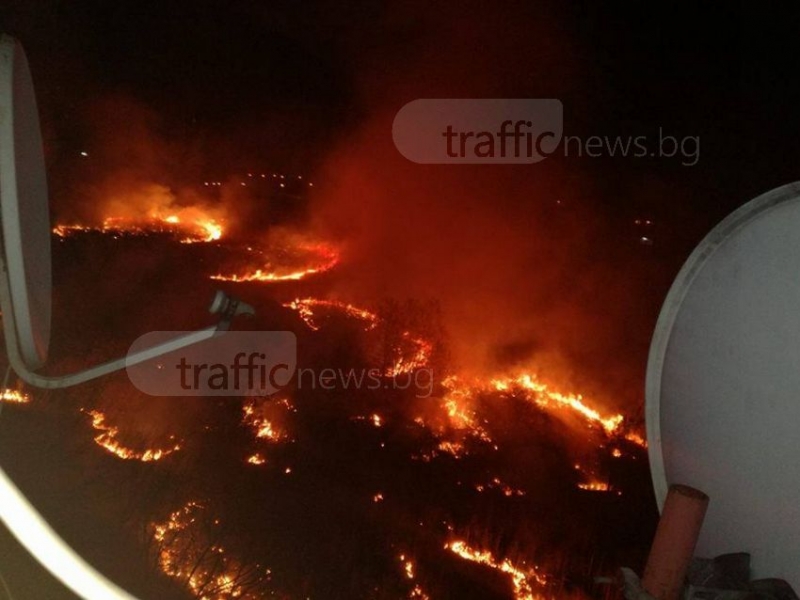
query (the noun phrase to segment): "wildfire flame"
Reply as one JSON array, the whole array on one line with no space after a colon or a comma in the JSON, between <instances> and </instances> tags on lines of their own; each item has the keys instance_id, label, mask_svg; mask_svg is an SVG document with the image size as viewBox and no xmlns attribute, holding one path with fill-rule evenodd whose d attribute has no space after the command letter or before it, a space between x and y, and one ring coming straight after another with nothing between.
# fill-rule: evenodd
<instances>
[{"instance_id":1,"label":"wildfire flame","mask_svg":"<svg viewBox=\"0 0 800 600\"><path fill-rule=\"evenodd\" d=\"M585 469L581 464L575 464L574 468L584 477L585 481L577 483L578 489L594 492L616 492L621 495L621 491L617 490L611 486L609 482L602 480L593 470Z\"/></svg>"},{"instance_id":2,"label":"wildfire flame","mask_svg":"<svg viewBox=\"0 0 800 600\"><path fill-rule=\"evenodd\" d=\"M247 458L246 463L254 465L262 465L266 463L266 458L260 453L255 453Z\"/></svg>"},{"instance_id":3,"label":"wildfire flame","mask_svg":"<svg viewBox=\"0 0 800 600\"><path fill-rule=\"evenodd\" d=\"M314 258L314 263L298 269L280 269L267 266L232 274L217 274L210 277L215 280L241 283L244 282L265 282L298 281L309 276L326 272L334 268L339 262L340 258L338 252L331 247L323 244L301 244L295 249Z\"/></svg>"},{"instance_id":4,"label":"wildfire flame","mask_svg":"<svg viewBox=\"0 0 800 600\"><path fill-rule=\"evenodd\" d=\"M548 582L546 577L539 573L538 567L523 568L516 565L509 559L498 561L488 550L476 550L463 541L457 540L445 544L445 548L465 560L483 565L506 574L511 578L515 600L547 600L541 593L534 592L534 588L544 588Z\"/></svg>"},{"instance_id":5,"label":"wildfire flame","mask_svg":"<svg viewBox=\"0 0 800 600\"><path fill-rule=\"evenodd\" d=\"M548 385L537 380L535 376L528 372L511 376L506 375L485 379L473 379L469 384L456 376L449 377L442 382L447 392L443 400L449 416L454 426L471 429L476 427L474 417L464 409L465 403L471 398L482 393L500 392L507 393L533 403L543 410L555 415L571 415L579 417L591 427L598 427L609 436L622 435L627 441L646 448L646 442L641 435L635 432L623 433L622 428L624 421L623 415L619 414L604 416L596 409L589 406L583 396L576 394L565 394L551 389Z\"/></svg>"},{"instance_id":6,"label":"wildfire flame","mask_svg":"<svg viewBox=\"0 0 800 600\"><path fill-rule=\"evenodd\" d=\"M487 442L492 440L466 407L470 399L481 393L500 392L518 396L553 414L570 414L580 417L590 426L598 426L608 435L622 434L623 414L604 416L597 409L590 407L581 394L565 394L554 390L530 373L520 373L513 375L499 375L485 379L474 379L469 382L457 376L450 376L441 382L446 391L443 404L452 427L459 430L469 430L474 436ZM298 298L283 305L295 311L310 329L317 331L321 329L320 314L332 311L363 322L365 332L373 329L382 321L378 314L345 302L313 298ZM425 367L429 362L433 348L431 342L405 331L402 335L403 340L409 342L410 351L402 353L388 369L386 375L393 377ZM624 439L646 448L646 442L640 434L633 432L624 433ZM449 441L441 449L456 456L463 453L464 447Z\"/></svg>"},{"instance_id":7,"label":"wildfire flame","mask_svg":"<svg viewBox=\"0 0 800 600\"><path fill-rule=\"evenodd\" d=\"M410 373L416 370L423 368L428 365L433 348L433 345L429 341L419 337L412 336L410 332L406 331L402 334L403 341L408 343L411 347L410 352L401 352L395 363L388 368L387 373L388 377L396 377L402 374Z\"/></svg>"},{"instance_id":8,"label":"wildfire flame","mask_svg":"<svg viewBox=\"0 0 800 600\"><path fill-rule=\"evenodd\" d=\"M170 447L159 449L149 449L138 451L121 444L117 438L120 428L106 424L106 417L102 412L95 410L86 411L92 420L91 425L94 430L100 432L94 438L95 443L119 458L125 460L137 460L143 462L150 462L157 461L181 449L181 445L177 443Z\"/></svg>"},{"instance_id":9,"label":"wildfire flame","mask_svg":"<svg viewBox=\"0 0 800 600\"><path fill-rule=\"evenodd\" d=\"M3 402L11 404L28 404L31 400L29 395L21 391L7 388L0 392L0 402Z\"/></svg>"},{"instance_id":10,"label":"wildfire flame","mask_svg":"<svg viewBox=\"0 0 800 600\"><path fill-rule=\"evenodd\" d=\"M279 428L263 414L263 406L257 406L256 400L250 400L242 406L243 417L242 422L252 430L256 438L270 442L277 443L288 438Z\"/></svg>"},{"instance_id":11,"label":"wildfire flame","mask_svg":"<svg viewBox=\"0 0 800 600\"><path fill-rule=\"evenodd\" d=\"M163 233L177 236L182 243L216 242L223 238L225 229L224 220L214 216L212 210L196 206L178 207L171 205L167 207L155 207L130 217L108 216L99 225L72 224L58 224L52 230L53 234L62 239L81 233L93 232L111 235L115 237L130 236L143 236L155 233ZM298 267L271 267L269 259L262 259L269 264L230 274L220 273L210 276L214 280L233 282L266 282L295 281L333 269L340 261L339 251L327 244L302 241L291 246L291 252L300 256L308 264ZM261 256L269 256L269 249L247 249Z\"/></svg>"},{"instance_id":12,"label":"wildfire flame","mask_svg":"<svg viewBox=\"0 0 800 600\"><path fill-rule=\"evenodd\" d=\"M415 586L411 591L409 595L409 600L430 600L430 598L422 589L419 585L415 585Z\"/></svg>"},{"instance_id":13,"label":"wildfire flame","mask_svg":"<svg viewBox=\"0 0 800 600\"><path fill-rule=\"evenodd\" d=\"M594 482L582 483L577 484L577 487L582 490L600 492L607 492L611 490L608 483L596 481L592 481Z\"/></svg>"},{"instance_id":14,"label":"wildfire flame","mask_svg":"<svg viewBox=\"0 0 800 600\"><path fill-rule=\"evenodd\" d=\"M403 568L403 572L408 580L412 581L416 578L415 566L412 560L408 559L405 554L401 554L398 558ZM415 584L413 588L409 591L408 600L430 600L430 598L423 590L419 584Z\"/></svg>"},{"instance_id":15,"label":"wildfire flame","mask_svg":"<svg viewBox=\"0 0 800 600\"><path fill-rule=\"evenodd\" d=\"M317 315L315 309L324 309L336 311L348 317L365 322L365 330L370 330L376 327L380 320L378 315L365 309L341 301L310 298L299 298L282 305L285 307L297 311L299 316L309 328L315 331L319 331L321 327L316 319Z\"/></svg>"},{"instance_id":16,"label":"wildfire flame","mask_svg":"<svg viewBox=\"0 0 800 600\"><path fill-rule=\"evenodd\" d=\"M311 298L298 298L282 305L296 311L298 315L308 327L314 331L321 330L320 313L334 312L363 322L365 332L375 329L382 321L381 317L376 313L360 307L342 301ZM398 349L398 356L390 366L386 368L385 376L390 377L395 377L415 371L428 365L433 349L433 345L430 341L415 335L408 331L401 333L402 347Z\"/></svg>"},{"instance_id":17,"label":"wildfire flame","mask_svg":"<svg viewBox=\"0 0 800 600\"><path fill-rule=\"evenodd\" d=\"M257 600L263 596L253 589L258 584L265 584L271 577L271 569L264 569L259 565L245 565L230 556L225 547L215 541L214 531L206 531L205 528L219 529L220 519L202 519L205 508L201 503L191 501L169 515L165 521L151 523L150 530L156 548L159 567L167 575L183 583L199 600L229 600L235 598L245 600Z\"/></svg>"},{"instance_id":18,"label":"wildfire flame","mask_svg":"<svg viewBox=\"0 0 800 600\"><path fill-rule=\"evenodd\" d=\"M505 497L521 496L525 496L526 492L520 489L514 488L501 481L499 478L495 477L488 484L479 484L475 485L475 489L479 492L483 492L486 490L498 489Z\"/></svg>"},{"instance_id":19,"label":"wildfire flame","mask_svg":"<svg viewBox=\"0 0 800 600\"><path fill-rule=\"evenodd\" d=\"M459 459L468 453L463 443L454 441L445 440L440 442L437 448L440 451L449 454L454 458Z\"/></svg>"},{"instance_id":20,"label":"wildfire flame","mask_svg":"<svg viewBox=\"0 0 800 600\"><path fill-rule=\"evenodd\" d=\"M221 239L223 232L223 225L216 220L203 214L199 209L185 209L183 212L191 216L181 216L177 214L155 214L140 218L106 217L100 225L92 226L76 224L58 224L52 230L53 234L60 238L65 238L77 233L95 232L120 236L135 236L148 235L154 233L165 233L179 236L182 243L212 242Z\"/></svg>"},{"instance_id":21,"label":"wildfire flame","mask_svg":"<svg viewBox=\"0 0 800 600\"><path fill-rule=\"evenodd\" d=\"M581 395L567 395L550 390L547 385L536 380L535 376L526 373L513 377L493 379L491 383L497 391L522 391L527 399L532 401L542 408L547 409L554 405L560 408L565 408L581 416L590 423L599 425L610 435L616 433L624 418L620 413L609 417L604 417L596 410L587 406Z\"/></svg>"}]
</instances>

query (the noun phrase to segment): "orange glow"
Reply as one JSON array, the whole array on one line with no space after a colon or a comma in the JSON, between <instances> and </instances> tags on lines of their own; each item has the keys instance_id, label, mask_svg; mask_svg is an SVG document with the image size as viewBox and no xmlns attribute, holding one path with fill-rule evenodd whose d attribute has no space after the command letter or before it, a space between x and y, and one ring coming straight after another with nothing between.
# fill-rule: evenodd
<instances>
[{"instance_id":1,"label":"orange glow","mask_svg":"<svg viewBox=\"0 0 800 600\"><path fill-rule=\"evenodd\" d=\"M310 255L312 263L307 266L295 269L262 267L231 274L218 273L210 278L215 280L233 282L268 282L295 281L303 279L309 276L326 272L334 268L340 261L338 252L331 247L321 244L301 244L295 249Z\"/></svg>"},{"instance_id":2,"label":"orange glow","mask_svg":"<svg viewBox=\"0 0 800 600\"><path fill-rule=\"evenodd\" d=\"M449 441L445 440L445 441L440 442L437 448L440 451L449 454L457 459L461 458L467 454L464 444L457 442Z\"/></svg>"},{"instance_id":3,"label":"orange glow","mask_svg":"<svg viewBox=\"0 0 800 600\"><path fill-rule=\"evenodd\" d=\"M264 414L269 405L265 403L258 406L255 400L250 400L244 404L242 408L243 416L242 422L251 429L257 439L275 443L288 439L288 436L283 432L269 419Z\"/></svg>"},{"instance_id":4,"label":"orange glow","mask_svg":"<svg viewBox=\"0 0 800 600\"><path fill-rule=\"evenodd\" d=\"M590 428L597 427L610 436L620 436L630 442L645 448L647 443L639 433L624 431L624 418L622 414L604 415L588 404L584 397L578 394L565 394L554 390L529 373L497 376L489 379L474 378L468 382L457 376L449 376L441 382L446 391L443 400L444 408L454 428L471 430L473 435L486 441L491 441L476 421L475 416L467 407L475 397L483 393L502 392L521 398L534 404L541 409L557 416L576 416L585 421Z\"/></svg>"},{"instance_id":5,"label":"orange glow","mask_svg":"<svg viewBox=\"0 0 800 600\"><path fill-rule=\"evenodd\" d=\"M579 463L574 465L575 470L582 474L585 480L577 484L578 489L595 492L610 492L615 491L607 481L603 481L596 473L591 470L584 469Z\"/></svg>"},{"instance_id":6,"label":"orange glow","mask_svg":"<svg viewBox=\"0 0 800 600\"><path fill-rule=\"evenodd\" d=\"M411 591L409 595L409 600L430 600L430 598L422 589L419 585L415 585L415 586Z\"/></svg>"},{"instance_id":7,"label":"orange glow","mask_svg":"<svg viewBox=\"0 0 800 600\"><path fill-rule=\"evenodd\" d=\"M29 395L21 391L7 388L0 392L0 402L3 402L11 404L28 404L31 400Z\"/></svg>"},{"instance_id":8,"label":"orange glow","mask_svg":"<svg viewBox=\"0 0 800 600\"><path fill-rule=\"evenodd\" d=\"M591 482L577 484L577 488L588 491L605 492L611 491L608 483L596 481Z\"/></svg>"},{"instance_id":9,"label":"orange glow","mask_svg":"<svg viewBox=\"0 0 800 600\"><path fill-rule=\"evenodd\" d=\"M535 377L527 373L514 377L495 378L491 382L497 391L523 392L527 399L546 409L553 407L560 408L565 408L581 416L590 423L600 425L609 434L615 434L624 418L620 413L609 417L604 417L596 410L586 405L581 395L566 395L549 389L547 385L538 381Z\"/></svg>"},{"instance_id":10,"label":"orange glow","mask_svg":"<svg viewBox=\"0 0 800 600\"><path fill-rule=\"evenodd\" d=\"M266 458L260 453L256 453L248 457L246 462L253 465L262 465L266 463Z\"/></svg>"},{"instance_id":11,"label":"orange glow","mask_svg":"<svg viewBox=\"0 0 800 600\"><path fill-rule=\"evenodd\" d=\"M415 575L414 574L414 563L411 561L406 559L405 555L400 555L399 560L402 562L405 574L408 579L414 579Z\"/></svg>"},{"instance_id":12,"label":"orange glow","mask_svg":"<svg viewBox=\"0 0 800 600\"><path fill-rule=\"evenodd\" d=\"M499 490L504 496L508 497L519 496L517 497L525 496L526 492L520 489L514 488L502 482L499 478L495 477L488 484L479 484L475 485L475 489L479 492L483 492L487 490Z\"/></svg>"},{"instance_id":13,"label":"orange glow","mask_svg":"<svg viewBox=\"0 0 800 600\"><path fill-rule=\"evenodd\" d=\"M99 226L90 226L75 224L58 224L52 230L53 234L61 238L65 238L76 233L89 232L96 232L113 235L141 236L156 233L172 234L178 236L182 243L209 242L219 240L223 234L223 226L221 222L207 215L200 209L193 207L187 207L174 214L162 214L153 209L149 215L126 218L122 217L106 217Z\"/></svg>"},{"instance_id":14,"label":"orange glow","mask_svg":"<svg viewBox=\"0 0 800 600\"><path fill-rule=\"evenodd\" d=\"M216 530L221 526L219 519L211 519L205 514L206 508L198 502L188 502L181 508L171 513L165 521L150 523L150 530L156 551L158 565L164 574L179 581L189 589L196 598L203 600L229 600L235 598L245 600L256 600L263 596L256 590L270 580L271 571L257 564L247 565L232 557L224 546L215 541L218 537Z\"/></svg>"},{"instance_id":15,"label":"orange glow","mask_svg":"<svg viewBox=\"0 0 800 600\"><path fill-rule=\"evenodd\" d=\"M534 566L529 568L517 566L507 558L500 562L488 551L476 550L463 541L458 540L446 544L445 548L465 560L485 566L509 575L512 583L515 600L545 600L546 596L534 591L534 588L544 588L547 584L547 578L538 572L538 568Z\"/></svg>"},{"instance_id":16,"label":"orange glow","mask_svg":"<svg viewBox=\"0 0 800 600\"><path fill-rule=\"evenodd\" d=\"M414 562L408 558L405 554L401 554L398 558L402 566L406 578L411 581L415 580L416 574ZM430 600L430 598L423 590L419 584L415 584L413 588L409 591L408 600Z\"/></svg>"},{"instance_id":17,"label":"orange glow","mask_svg":"<svg viewBox=\"0 0 800 600\"><path fill-rule=\"evenodd\" d=\"M468 407L477 390L466 385L456 376L449 376L441 382L447 393L442 398L443 406L452 427L459 430L466 429L475 433L476 437L490 441L487 435L477 422L476 414Z\"/></svg>"},{"instance_id":18,"label":"orange glow","mask_svg":"<svg viewBox=\"0 0 800 600\"><path fill-rule=\"evenodd\" d=\"M374 313L347 303L334 300L328 300L312 298L298 298L290 302L283 304L284 307L289 308L298 312L298 316L304 321L309 328L315 331L319 331L321 326L316 320L318 312L327 310L341 313L350 318L360 320L365 323L365 330L370 330L376 327L379 321L379 317Z\"/></svg>"},{"instance_id":19,"label":"orange glow","mask_svg":"<svg viewBox=\"0 0 800 600\"><path fill-rule=\"evenodd\" d=\"M645 449L648 447L647 441L645 440L643 436L638 433L634 432L630 432L625 434L624 439Z\"/></svg>"},{"instance_id":20,"label":"orange glow","mask_svg":"<svg viewBox=\"0 0 800 600\"><path fill-rule=\"evenodd\" d=\"M220 240L224 233L224 221L198 206L177 208L170 205L169 212L153 207L143 215L140 210L130 217L115 216L107 217L98 225L70 224L59 224L52 228L53 234L62 239L78 233L94 232L117 236L142 236L158 233L170 234L179 237L182 243L214 242ZM341 261L337 249L325 244L303 241L292 244L289 248L292 254L302 255L303 266L283 267L273 267L269 264L250 268L245 267L241 271L232 273L218 273L209 277L214 280L233 282L268 282L295 281L333 269ZM261 256L270 254L267 250L247 249Z\"/></svg>"},{"instance_id":21,"label":"orange glow","mask_svg":"<svg viewBox=\"0 0 800 600\"><path fill-rule=\"evenodd\" d=\"M157 461L181 449L181 445L176 443L170 447L161 449L147 449L138 451L121 444L117 438L120 428L106 424L106 417L102 412L95 410L85 411L92 419L92 428L100 433L94 437L95 443L119 458L125 460L137 460L143 462L150 462Z\"/></svg>"},{"instance_id":22,"label":"orange glow","mask_svg":"<svg viewBox=\"0 0 800 600\"><path fill-rule=\"evenodd\" d=\"M419 337L414 337L407 331L402 333L402 339L411 347L409 353L402 352L393 365L386 370L389 377L395 377L402 374L410 373L418 369L424 368L428 364L433 349L433 345L429 341Z\"/></svg>"},{"instance_id":23,"label":"orange glow","mask_svg":"<svg viewBox=\"0 0 800 600\"><path fill-rule=\"evenodd\" d=\"M321 327L319 320L320 314L335 312L363 322L365 331L374 330L381 322L381 318L378 314L342 301L311 298L298 298L282 306L295 310L307 326L314 331L319 331ZM401 335L401 347L397 349L398 355L393 364L386 368L385 376L390 377L396 377L423 368L428 365L433 348L432 342L414 335L408 331L404 331Z\"/></svg>"}]
</instances>

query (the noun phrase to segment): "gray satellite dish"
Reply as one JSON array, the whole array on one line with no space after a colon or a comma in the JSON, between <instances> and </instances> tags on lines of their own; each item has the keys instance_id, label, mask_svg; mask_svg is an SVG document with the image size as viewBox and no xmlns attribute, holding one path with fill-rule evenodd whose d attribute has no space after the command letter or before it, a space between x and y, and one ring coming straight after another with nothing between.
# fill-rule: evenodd
<instances>
[{"instance_id":1,"label":"gray satellite dish","mask_svg":"<svg viewBox=\"0 0 800 600\"><path fill-rule=\"evenodd\" d=\"M0 190L3 245L11 306L11 321L15 324L20 353L30 369L40 367L46 361L50 337L51 289L50 226L45 168L37 108L30 74L24 52L10 38L4 37L0 43L0 96L2 100L0 126Z\"/></svg>"},{"instance_id":2,"label":"gray satellite dish","mask_svg":"<svg viewBox=\"0 0 800 600\"><path fill-rule=\"evenodd\" d=\"M252 308L218 292L209 310L222 316L218 324L201 330L187 333L152 347L142 349L123 357L69 375L49 376L35 372L47 359L50 336L51 304L51 265L49 211L45 168L35 95L26 57L20 44L11 37L0 35L0 214L2 237L0 248L0 306L3 318L3 329L9 361L17 375L31 385L44 388L61 388L81 383L210 338L226 330L235 315L253 312ZM108 580L89 565L64 543L0 468L0 518L23 546L68 587L83 598L133 600L132 596Z\"/></svg>"},{"instance_id":3,"label":"gray satellite dish","mask_svg":"<svg viewBox=\"0 0 800 600\"><path fill-rule=\"evenodd\" d=\"M650 351L646 384L646 413L650 463L657 500L662 507L670 483L683 483L705 491L711 499L697 548L697 555L710 556L739 551L751 552L753 577L783 577L796 589L800 589L800 183L793 183L766 193L733 212L702 241L681 270L668 295L658 321Z\"/></svg>"}]
</instances>

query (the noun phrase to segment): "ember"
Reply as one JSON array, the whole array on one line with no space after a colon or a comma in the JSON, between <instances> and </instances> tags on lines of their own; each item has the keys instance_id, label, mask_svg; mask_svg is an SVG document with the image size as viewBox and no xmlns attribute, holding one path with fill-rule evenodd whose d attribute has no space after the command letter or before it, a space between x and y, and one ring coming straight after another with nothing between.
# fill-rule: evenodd
<instances>
[{"instance_id":1,"label":"ember","mask_svg":"<svg viewBox=\"0 0 800 600\"><path fill-rule=\"evenodd\" d=\"M0 402L3 402L11 404L28 404L31 400L29 395L21 391L7 388L0 392Z\"/></svg>"}]
</instances>

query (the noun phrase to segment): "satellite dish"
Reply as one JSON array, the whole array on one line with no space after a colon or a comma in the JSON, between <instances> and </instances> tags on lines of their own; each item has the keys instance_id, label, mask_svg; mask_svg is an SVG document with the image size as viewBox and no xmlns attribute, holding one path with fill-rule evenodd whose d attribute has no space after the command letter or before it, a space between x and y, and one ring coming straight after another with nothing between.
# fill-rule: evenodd
<instances>
[{"instance_id":1,"label":"satellite dish","mask_svg":"<svg viewBox=\"0 0 800 600\"><path fill-rule=\"evenodd\" d=\"M0 149L0 187L2 232L11 308L11 321L15 324L20 353L27 366L34 369L43 365L47 357L50 335L51 307L51 274L50 227L45 166L35 96L26 58L21 46L11 38L3 37L0 41Z\"/></svg>"},{"instance_id":2,"label":"satellite dish","mask_svg":"<svg viewBox=\"0 0 800 600\"><path fill-rule=\"evenodd\" d=\"M208 339L225 331L236 314L253 314L253 308L218 292L209 311L222 315L218 324L194 332L190 332L119 358L72 374L49 376L35 372L47 360L51 322L51 261L49 211L45 166L34 91L26 57L20 44L10 36L0 35L0 213L2 240L0 247L0 306L9 362L18 376L31 385L43 388L59 388L75 385ZM4 471L0 468L0 518L23 546L58 579L82 598L112 600L136 600L131 595L111 582L82 559L58 536L18 489Z\"/></svg>"},{"instance_id":3,"label":"satellite dish","mask_svg":"<svg viewBox=\"0 0 800 600\"><path fill-rule=\"evenodd\" d=\"M765 193L732 213L699 244L679 273L662 308L650 350L646 383L646 414L650 464L657 501L662 508L669 484L678 482L706 491L711 500L695 553L709 558L726 552L751 552L753 577L781 577L800 590L800 340L800 183L793 183Z\"/></svg>"}]
</instances>

